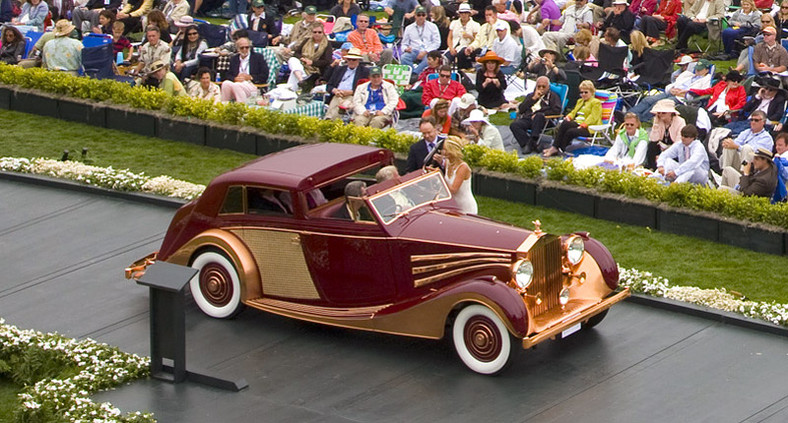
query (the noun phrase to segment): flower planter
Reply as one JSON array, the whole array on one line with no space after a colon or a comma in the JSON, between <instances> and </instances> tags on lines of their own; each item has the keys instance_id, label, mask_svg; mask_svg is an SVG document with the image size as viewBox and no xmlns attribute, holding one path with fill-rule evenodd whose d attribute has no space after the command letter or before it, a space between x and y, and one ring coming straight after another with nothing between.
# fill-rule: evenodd
<instances>
[{"instance_id":1,"label":"flower planter","mask_svg":"<svg viewBox=\"0 0 788 423\"><path fill-rule=\"evenodd\" d=\"M17 91L11 99L10 109L21 112L40 115L49 117L58 118L58 111L57 100L56 98L25 91Z\"/></svg>"},{"instance_id":2,"label":"flower planter","mask_svg":"<svg viewBox=\"0 0 788 423\"><path fill-rule=\"evenodd\" d=\"M6 110L10 109L11 105L11 97L13 92L10 88L0 87L0 109L4 109Z\"/></svg>"},{"instance_id":3,"label":"flower planter","mask_svg":"<svg viewBox=\"0 0 788 423\"><path fill-rule=\"evenodd\" d=\"M206 146L227 149L243 153L256 154L256 137L254 133L249 132L229 127L212 126L208 125L206 132Z\"/></svg>"},{"instance_id":4,"label":"flower planter","mask_svg":"<svg viewBox=\"0 0 788 423\"><path fill-rule=\"evenodd\" d=\"M67 99L59 99L57 109L59 119L75 122L84 123L95 126L106 127L106 107L84 101Z\"/></svg>"},{"instance_id":5,"label":"flower planter","mask_svg":"<svg viewBox=\"0 0 788 423\"><path fill-rule=\"evenodd\" d=\"M303 142L298 142L294 140L287 139L283 136L272 135L270 134L257 133L255 140L256 145L254 154L261 156L276 152L303 144Z\"/></svg>"},{"instance_id":6,"label":"flower planter","mask_svg":"<svg viewBox=\"0 0 788 423\"><path fill-rule=\"evenodd\" d=\"M719 241L719 221L713 218L704 216L697 214L693 214L677 210L661 207L657 209L657 229L662 231L680 235L689 236L710 240L715 242Z\"/></svg>"},{"instance_id":7,"label":"flower planter","mask_svg":"<svg viewBox=\"0 0 788 423\"><path fill-rule=\"evenodd\" d=\"M719 242L759 252L780 255L785 254L785 249L783 241L786 234L782 232L779 232L756 226L747 226L746 224L721 221L719 224Z\"/></svg>"},{"instance_id":8,"label":"flower planter","mask_svg":"<svg viewBox=\"0 0 788 423\"><path fill-rule=\"evenodd\" d=\"M472 185L475 195L491 197L496 198L533 205L536 203L536 194L537 184L523 180L510 178L506 175L487 171L482 171L473 173L473 178Z\"/></svg>"},{"instance_id":9,"label":"flower planter","mask_svg":"<svg viewBox=\"0 0 788 423\"><path fill-rule=\"evenodd\" d=\"M117 107L107 107L106 128L130 132L141 135L151 137L156 137L156 124L157 116L151 112L145 113Z\"/></svg>"},{"instance_id":10,"label":"flower planter","mask_svg":"<svg viewBox=\"0 0 788 423\"><path fill-rule=\"evenodd\" d=\"M610 221L646 227L655 228L657 223L657 209L653 204L643 201L639 201L623 197L618 198L605 196L600 196L596 203L595 217Z\"/></svg>"},{"instance_id":11,"label":"flower planter","mask_svg":"<svg viewBox=\"0 0 788 423\"><path fill-rule=\"evenodd\" d=\"M179 118L164 116L160 116L156 128L157 131L156 136L160 138L205 146L206 144L206 125L200 121L195 120L191 120L187 118Z\"/></svg>"},{"instance_id":12,"label":"flower planter","mask_svg":"<svg viewBox=\"0 0 788 423\"><path fill-rule=\"evenodd\" d=\"M541 206L584 215L594 217L596 207L595 203L598 196L593 195L588 192L583 192L572 187L561 187L547 183L539 186L536 190L535 204Z\"/></svg>"}]
</instances>

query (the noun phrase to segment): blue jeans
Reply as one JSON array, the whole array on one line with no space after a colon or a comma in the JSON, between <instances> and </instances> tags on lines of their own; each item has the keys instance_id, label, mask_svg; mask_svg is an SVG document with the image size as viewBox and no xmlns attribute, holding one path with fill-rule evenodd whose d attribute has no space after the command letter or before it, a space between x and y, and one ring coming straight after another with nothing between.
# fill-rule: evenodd
<instances>
[{"instance_id":1,"label":"blue jeans","mask_svg":"<svg viewBox=\"0 0 788 423\"><path fill-rule=\"evenodd\" d=\"M418 75L428 66L427 59L427 55L425 54L421 61L417 65L415 62L419 53L418 51L412 50L414 51L406 52L402 53L400 63L406 65L413 67L413 72Z\"/></svg>"},{"instance_id":2,"label":"blue jeans","mask_svg":"<svg viewBox=\"0 0 788 423\"><path fill-rule=\"evenodd\" d=\"M639 118L642 122L647 122L652 120L654 116L650 111L656 103L660 100L669 98L673 99L674 97L668 93L663 93L655 95L644 97L637 105L627 111L637 114Z\"/></svg>"},{"instance_id":3,"label":"blue jeans","mask_svg":"<svg viewBox=\"0 0 788 423\"><path fill-rule=\"evenodd\" d=\"M740 28L738 29L728 28L722 31L722 38L725 54L733 54L734 49L736 40L742 39L746 36L754 32L752 28Z\"/></svg>"}]
</instances>

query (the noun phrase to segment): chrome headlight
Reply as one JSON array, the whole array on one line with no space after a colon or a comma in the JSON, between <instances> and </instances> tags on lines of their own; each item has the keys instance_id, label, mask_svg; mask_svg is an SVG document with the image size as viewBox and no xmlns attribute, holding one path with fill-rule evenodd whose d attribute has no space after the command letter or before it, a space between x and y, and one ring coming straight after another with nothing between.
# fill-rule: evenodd
<instances>
[{"instance_id":1,"label":"chrome headlight","mask_svg":"<svg viewBox=\"0 0 788 423\"><path fill-rule=\"evenodd\" d=\"M582 259L584 252L584 243L582 238L578 236L571 236L567 242L567 258L572 265L577 265Z\"/></svg>"},{"instance_id":2,"label":"chrome headlight","mask_svg":"<svg viewBox=\"0 0 788 423\"><path fill-rule=\"evenodd\" d=\"M519 289L523 290L527 288L531 283L533 279L533 267L532 263L528 260L522 260L516 265L515 274L515 281Z\"/></svg>"},{"instance_id":3,"label":"chrome headlight","mask_svg":"<svg viewBox=\"0 0 788 423\"><path fill-rule=\"evenodd\" d=\"M559 294L559 302L561 305L565 305L569 302L570 294L570 289L566 286Z\"/></svg>"}]
</instances>

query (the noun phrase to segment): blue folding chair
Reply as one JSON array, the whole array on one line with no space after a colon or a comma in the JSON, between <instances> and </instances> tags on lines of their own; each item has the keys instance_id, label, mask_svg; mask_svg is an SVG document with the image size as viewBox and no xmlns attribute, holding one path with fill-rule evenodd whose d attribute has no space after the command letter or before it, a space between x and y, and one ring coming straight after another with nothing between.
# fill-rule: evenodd
<instances>
[{"instance_id":1,"label":"blue folding chair","mask_svg":"<svg viewBox=\"0 0 788 423\"><path fill-rule=\"evenodd\" d=\"M43 34L43 32L29 31L25 34L26 44L25 49L24 58L28 58L29 55L36 42L38 41Z\"/></svg>"},{"instance_id":2,"label":"blue folding chair","mask_svg":"<svg viewBox=\"0 0 788 423\"><path fill-rule=\"evenodd\" d=\"M88 48L100 46L107 44L112 44L113 40L111 35L107 34L102 34L88 33L84 34L82 42L84 48Z\"/></svg>"}]
</instances>

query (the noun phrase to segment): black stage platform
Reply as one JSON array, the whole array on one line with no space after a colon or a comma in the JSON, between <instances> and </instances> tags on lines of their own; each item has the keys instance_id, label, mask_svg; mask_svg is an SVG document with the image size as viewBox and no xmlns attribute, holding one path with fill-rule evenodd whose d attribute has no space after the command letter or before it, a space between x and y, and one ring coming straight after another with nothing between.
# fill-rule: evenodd
<instances>
[{"instance_id":1,"label":"black stage platform","mask_svg":"<svg viewBox=\"0 0 788 423\"><path fill-rule=\"evenodd\" d=\"M563 341L550 341L531 351L519 351L507 372L498 378L472 374L456 358L448 343L329 328L246 309L232 322L206 318L189 299L186 313L188 367L203 368L229 379L246 378L250 387L236 394L190 383L175 385L147 379L94 397L99 401L109 401L123 410L149 410L162 422L551 422L788 422L788 342L786 338L627 302L613 308L604 322L594 330L578 333ZM123 267L157 248L174 210L91 194L0 180L0 242L1 248L0 317L20 327L59 332L72 337L90 337L136 353L148 355L148 290L123 278Z\"/></svg>"}]
</instances>

